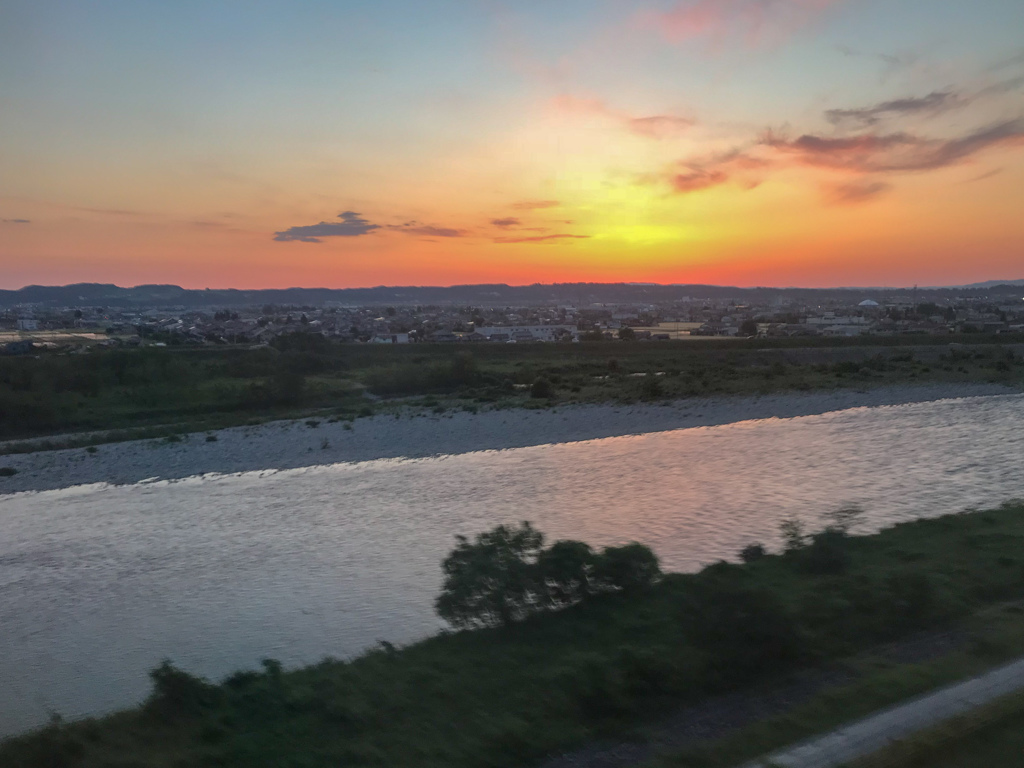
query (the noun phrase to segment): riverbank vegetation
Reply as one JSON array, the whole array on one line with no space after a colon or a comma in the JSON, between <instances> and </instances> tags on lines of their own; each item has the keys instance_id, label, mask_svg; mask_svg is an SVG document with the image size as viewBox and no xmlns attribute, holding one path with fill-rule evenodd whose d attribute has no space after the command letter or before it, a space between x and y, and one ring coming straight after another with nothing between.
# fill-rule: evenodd
<instances>
[{"instance_id":1,"label":"riverbank vegetation","mask_svg":"<svg viewBox=\"0 0 1024 768\"><path fill-rule=\"evenodd\" d=\"M377 345L340 345L315 334L279 338L269 347L95 349L79 354L56 350L33 355L0 356L0 441L82 432L99 432L79 440L5 446L6 452L200 431L287 417L352 418L401 406L427 409L537 407L580 402L631 402L716 395L749 394L918 383L1002 383L1018 387L1024 379L1023 337L799 339L713 340L666 342L583 342L575 344Z\"/></svg>"},{"instance_id":2,"label":"riverbank vegetation","mask_svg":"<svg viewBox=\"0 0 1024 768\"><path fill-rule=\"evenodd\" d=\"M17 768L64 766L68 768L204 766L528 766L541 764L547 756L599 739L638 736L644 726L721 693L771 685L796 670L819 667L875 646L927 630L954 627L988 606L1024 597L1024 504L1008 504L998 509L906 523L872 536L850 536L856 514L832 515L811 535L790 524L788 550L776 555L748 547L746 562L713 564L697 574L668 574L631 589L604 589L556 610L536 611L482 628L443 634L400 649L385 643L350 661L330 660L290 672L268 659L258 671L240 671L215 684L166 663L153 672L153 693L144 706L107 717L51 727L0 743L0 764ZM538 563L543 548L532 547L524 562Z\"/></svg>"}]
</instances>

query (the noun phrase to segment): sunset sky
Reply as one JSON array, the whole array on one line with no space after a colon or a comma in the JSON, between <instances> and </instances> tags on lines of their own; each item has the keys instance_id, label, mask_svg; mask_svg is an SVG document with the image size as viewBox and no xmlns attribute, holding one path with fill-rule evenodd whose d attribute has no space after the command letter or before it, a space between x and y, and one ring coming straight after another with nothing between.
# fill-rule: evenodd
<instances>
[{"instance_id":1,"label":"sunset sky","mask_svg":"<svg viewBox=\"0 0 1024 768\"><path fill-rule=\"evenodd\" d=\"M937 285L1024 277L1024 2L1020 0L372 0L172 0L0 0L0 287L78 282L174 283L189 287L436 285L488 282L630 281L748 285Z\"/></svg>"}]
</instances>

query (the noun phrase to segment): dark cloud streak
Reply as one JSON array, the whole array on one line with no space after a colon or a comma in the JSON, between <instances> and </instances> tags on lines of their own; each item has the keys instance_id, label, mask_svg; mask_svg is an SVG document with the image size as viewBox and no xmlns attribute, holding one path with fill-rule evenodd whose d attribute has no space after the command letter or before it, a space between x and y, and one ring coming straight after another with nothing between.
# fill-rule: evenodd
<instances>
[{"instance_id":1,"label":"dark cloud streak","mask_svg":"<svg viewBox=\"0 0 1024 768\"><path fill-rule=\"evenodd\" d=\"M827 195L830 202L837 205L855 205L865 203L884 195L892 189L892 185L879 181L854 181L836 185L830 188Z\"/></svg>"},{"instance_id":2,"label":"dark cloud streak","mask_svg":"<svg viewBox=\"0 0 1024 768\"><path fill-rule=\"evenodd\" d=\"M881 135L868 134L844 138L827 138L808 134L791 141L769 134L762 139L765 145L792 157L806 165L868 173L931 171L957 164L988 148L1024 142L1024 119L1016 119L996 124L955 139L932 139L905 133Z\"/></svg>"},{"instance_id":3,"label":"dark cloud streak","mask_svg":"<svg viewBox=\"0 0 1024 768\"><path fill-rule=\"evenodd\" d=\"M320 243L324 237L356 237L365 235L376 229L380 229L380 225L370 223L358 213L351 211L345 211L338 215L342 222L321 222L315 225L297 226L275 233L274 240L284 242L294 241L309 243Z\"/></svg>"},{"instance_id":4,"label":"dark cloud streak","mask_svg":"<svg viewBox=\"0 0 1024 768\"><path fill-rule=\"evenodd\" d=\"M434 237L451 238L463 237L467 234L464 230L428 225L418 225L420 226L402 227L401 230L409 234Z\"/></svg>"},{"instance_id":5,"label":"dark cloud streak","mask_svg":"<svg viewBox=\"0 0 1024 768\"><path fill-rule=\"evenodd\" d=\"M530 242L544 242L571 239L589 239L590 235L556 234L548 235L525 237L509 237L495 238L493 242L501 244L523 243Z\"/></svg>"},{"instance_id":6,"label":"dark cloud streak","mask_svg":"<svg viewBox=\"0 0 1024 768\"><path fill-rule=\"evenodd\" d=\"M861 126L874 126L887 116L901 116L924 113L932 115L966 105L971 99L965 99L953 92L948 90L933 92L923 97L910 97L884 102L871 107L848 109L832 109L825 112L826 120L837 126L850 123Z\"/></svg>"}]
</instances>

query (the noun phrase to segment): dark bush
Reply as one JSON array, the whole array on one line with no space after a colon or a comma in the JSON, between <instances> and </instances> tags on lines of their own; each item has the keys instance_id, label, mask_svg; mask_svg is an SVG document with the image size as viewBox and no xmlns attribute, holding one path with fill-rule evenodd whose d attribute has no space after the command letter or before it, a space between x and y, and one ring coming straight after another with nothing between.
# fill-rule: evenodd
<instances>
[{"instance_id":1,"label":"dark bush","mask_svg":"<svg viewBox=\"0 0 1024 768\"><path fill-rule=\"evenodd\" d=\"M643 400L654 400L663 397L665 393L663 385L657 377L650 374L642 381L640 388L640 395Z\"/></svg>"},{"instance_id":2,"label":"dark bush","mask_svg":"<svg viewBox=\"0 0 1024 768\"><path fill-rule=\"evenodd\" d=\"M834 528L829 528L812 536L810 545L801 550L797 561L804 572L816 575L832 575L844 572L849 564L849 537L841 530Z\"/></svg>"},{"instance_id":3,"label":"dark bush","mask_svg":"<svg viewBox=\"0 0 1024 768\"><path fill-rule=\"evenodd\" d=\"M9 477L17 474L17 469L10 467L0 467L0 477Z\"/></svg>"},{"instance_id":4,"label":"dark bush","mask_svg":"<svg viewBox=\"0 0 1024 768\"><path fill-rule=\"evenodd\" d=\"M640 589L651 585L657 581L661 575L658 558L649 547L635 542L624 546L605 548L595 563L594 572L596 581L606 588L626 590Z\"/></svg>"},{"instance_id":5,"label":"dark bush","mask_svg":"<svg viewBox=\"0 0 1024 768\"><path fill-rule=\"evenodd\" d=\"M578 541L565 540L557 542L547 549L540 552L537 559L538 582L543 586L543 599L549 607L560 607L572 604L586 597L592 589L593 570L597 557L589 545Z\"/></svg>"},{"instance_id":6,"label":"dark bush","mask_svg":"<svg viewBox=\"0 0 1024 768\"><path fill-rule=\"evenodd\" d=\"M766 556L767 553L764 546L759 543L754 543L743 548L740 553L741 560L745 563L750 563L761 559Z\"/></svg>"},{"instance_id":7,"label":"dark bush","mask_svg":"<svg viewBox=\"0 0 1024 768\"><path fill-rule=\"evenodd\" d=\"M555 396L554 388L550 381L544 378L537 378L532 384L530 390L531 397L538 399L549 399Z\"/></svg>"},{"instance_id":8,"label":"dark bush","mask_svg":"<svg viewBox=\"0 0 1024 768\"><path fill-rule=\"evenodd\" d=\"M153 683L153 689L146 705L148 710L163 717L192 717L200 715L205 711L220 702L222 694L218 687L200 678L191 675L177 668L168 660L164 660L161 665L150 672L150 677Z\"/></svg>"},{"instance_id":9,"label":"dark bush","mask_svg":"<svg viewBox=\"0 0 1024 768\"><path fill-rule=\"evenodd\" d=\"M703 579L695 602L687 607L683 620L694 645L712 655L720 674L739 677L790 664L799 659L804 650L804 643L797 620L773 592L727 578Z\"/></svg>"}]
</instances>

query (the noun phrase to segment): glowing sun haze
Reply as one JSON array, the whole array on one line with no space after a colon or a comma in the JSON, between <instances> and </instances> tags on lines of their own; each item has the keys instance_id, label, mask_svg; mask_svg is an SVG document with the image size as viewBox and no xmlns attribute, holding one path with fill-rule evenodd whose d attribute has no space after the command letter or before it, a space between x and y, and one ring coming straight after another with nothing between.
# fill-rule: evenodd
<instances>
[{"instance_id":1,"label":"glowing sun haze","mask_svg":"<svg viewBox=\"0 0 1024 768\"><path fill-rule=\"evenodd\" d=\"M361 286L492 282L623 281L696 282L742 285L932 285L1024 277L1024 7L1022 0L512 0L275 1L161 0L0 2L0 285L79 282L175 283L190 287Z\"/></svg>"}]
</instances>

